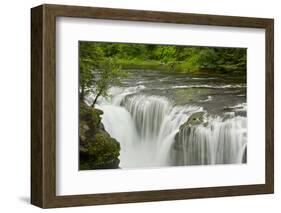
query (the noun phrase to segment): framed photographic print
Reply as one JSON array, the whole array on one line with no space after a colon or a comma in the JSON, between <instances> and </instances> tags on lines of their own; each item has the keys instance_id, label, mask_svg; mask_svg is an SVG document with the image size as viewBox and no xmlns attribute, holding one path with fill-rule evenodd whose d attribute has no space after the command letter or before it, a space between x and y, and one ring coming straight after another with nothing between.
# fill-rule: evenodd
<instances>
[{"instance_id":1,"label":"framed photographic print","mask_svg":"<svg viewBox=\"0 0 281 213\"><path fill-rule=\"evenodd\" d=\"M274 31L274 19L225 16L102 8L55 5L42 5L31 9L31 88L32 135L31 148L31 204L44 208L169 200L274 193Z\"/></svg>"}]
</instances>

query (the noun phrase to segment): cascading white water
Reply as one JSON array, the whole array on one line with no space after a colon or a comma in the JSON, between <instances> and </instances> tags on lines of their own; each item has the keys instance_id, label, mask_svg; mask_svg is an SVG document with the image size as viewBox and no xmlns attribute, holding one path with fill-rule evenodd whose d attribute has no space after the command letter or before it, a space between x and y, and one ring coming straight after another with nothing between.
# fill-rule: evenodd
<instances>
[{"instance_id":1,"label":"cascading white water","mask_svg":"<svg viewBox=\"0 0 281 213\"><path fill-rule=\"evenodd\" d=\"M177 139L177 151L173 152L175 161L175 165L195 165L218 164L232 164L246 162L244 156L246 149L246 132L247 134L246 118L238 116L233 118L227 119L223 121L221 118L217 118L210 120L208 124L195 126L186 126L180 130Z\"/></svg>"},{"instance_id":2,"label":"cascading white water","mask_svg":"<svg viewBox=\"0 0 281 213\"><path fill-rule=\"evenodd\" d=\"M131 114L136 126L137 130L142 143L153 143L153 141L156 141L159 136L159 132L164 119L170 111L171 106L167 99L157 96L151 96L147 97L144 95L138 95L129 97L131 96L125 98L122 104Z\"/></svg>"},{"instance_id":3,"label":"cascading white water","mask_svg":"<svg viewBox=\"0 0 281 213\"><path fill-rule=\"evenodd\" d=\"M139 87L128 88L124 90L117 88L110 89L113 96L111 100L102 99L99 103L98 107L104 111L102 121L108 133L119 141L121 145L120 164L120 168L153 167L175 165L175 166L184 165L221 164L222 163L242 163L246 147L246 118L242 117L235 117L224 120L221 118L213 118L209 121L207 126L200 125L189 128L184 128L179 132L180 127L195 112L203 111L203 107L193 106L174 106L166 97L159 96L134 94L144 87ZM178 132L178 141L175 141L175 137ZM174 148L177 142L177 149ZM178 147L182 147L179 152Z\"/></svg>"}]
</instances>

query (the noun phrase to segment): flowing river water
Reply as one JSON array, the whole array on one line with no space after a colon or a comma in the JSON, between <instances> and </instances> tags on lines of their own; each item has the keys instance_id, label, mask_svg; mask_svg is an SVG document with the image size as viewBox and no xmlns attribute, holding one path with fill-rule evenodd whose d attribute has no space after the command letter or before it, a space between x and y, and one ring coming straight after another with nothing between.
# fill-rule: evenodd
<instances>
[{"instance_id":1,"label":"flowing river water","mask_svg":"<svg viewBox=\"0 0 281 213\"><path fill-rule=\"evenodd\" d=\"M246 163L247 155L247 145L246 84L230 78L223 77L195 76L183 74L169 74L154 70L129 70L130 75L122 81L122 87L111 87L109 92L110 98L100 98L98 102L97 107L103 110L102 122L107 132L119 142L121 147L120 157L120 168L173 166ZM199 123L194 125L183 125L193 114L202 112Z\"/></svg>"}]
</instances>

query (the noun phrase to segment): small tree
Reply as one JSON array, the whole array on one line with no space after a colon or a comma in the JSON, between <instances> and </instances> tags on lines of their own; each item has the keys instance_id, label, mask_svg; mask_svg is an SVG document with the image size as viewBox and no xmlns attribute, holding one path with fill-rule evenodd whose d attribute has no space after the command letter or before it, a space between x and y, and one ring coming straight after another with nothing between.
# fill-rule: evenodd
<instances>
[{"instance_id":1,"label":"small tree","mask_svg":"<svg viewBox=\"0 0 281 213\"><path fill-rule=\"evenodd\" d=\"M109 87L113 85L117 85L121 83L120 78L126 76L126 72L122 71L121 67L116 64L114 59L106 56L107 45L102 43L86 42L79 42L79 68L80 76L79 95L80 101L84 100L86 95L90 94L94 94L95 96L92 106L94 106L100 96L104 96L104 97L108 96L108 91Z\"/></svg>"},{"instance_id":2,"label":"small tree","mask_svg":"<svg viewBox=\"0 0 281 213\"><path fill-rule=\"evenodd\" d=\"M121 78L127 76L127 72L123 71L120 66L116 64L112 58L107 58L109 59L104 59L101 65L101 69L97 70L96 71L94 90L95 97L93 103L92 102L92 107L94 107L97 101L100 96L107 97L108 95L108 90L111 86L116 85L120 85L121 83Z\"/></svg>"},{"instance_id":3,"label":"small tree","mask_svg":"<svg viewBox=\"0 0 281 213\"><path fill-rule=\"evenodd\" d=\"M102 61L104 57L103 52L100 46L95 43L91 42L80 42L79 45L79 73L80 71L79 80L80 83L79 88L79 92L80 100L84 100L85 95L86 95L91 92L94 88L93 89L95 79L94 70L98 68L100 65L100 61Z\"/></svg>"}]
</instances>

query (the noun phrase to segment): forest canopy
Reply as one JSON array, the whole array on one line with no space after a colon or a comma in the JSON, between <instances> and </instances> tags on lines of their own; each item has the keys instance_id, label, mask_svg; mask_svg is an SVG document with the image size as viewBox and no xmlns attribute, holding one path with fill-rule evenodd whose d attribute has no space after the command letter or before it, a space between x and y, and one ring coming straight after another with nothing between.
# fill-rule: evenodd
<instances>
[{"instance_id":1,"label":"forest canopy","mask_svg":"<svg viewBox=\"0 0 281 213\"><path fill-rule=\"evenodd\" d=\"M89 51L93 57L89 60L95 65L97 65L105 58L113 58L118 65L122 66L123 69L138 68L163 70L171 72L196 73L201 72L210 72L226 74L246 74L246 48L232 48L210 47L203 47L171 45L138 44L116 43L85 42L80 42L80 53L88 52ZM80 57L84 57L83 53Z\"/></svg>"}]
</instances>

